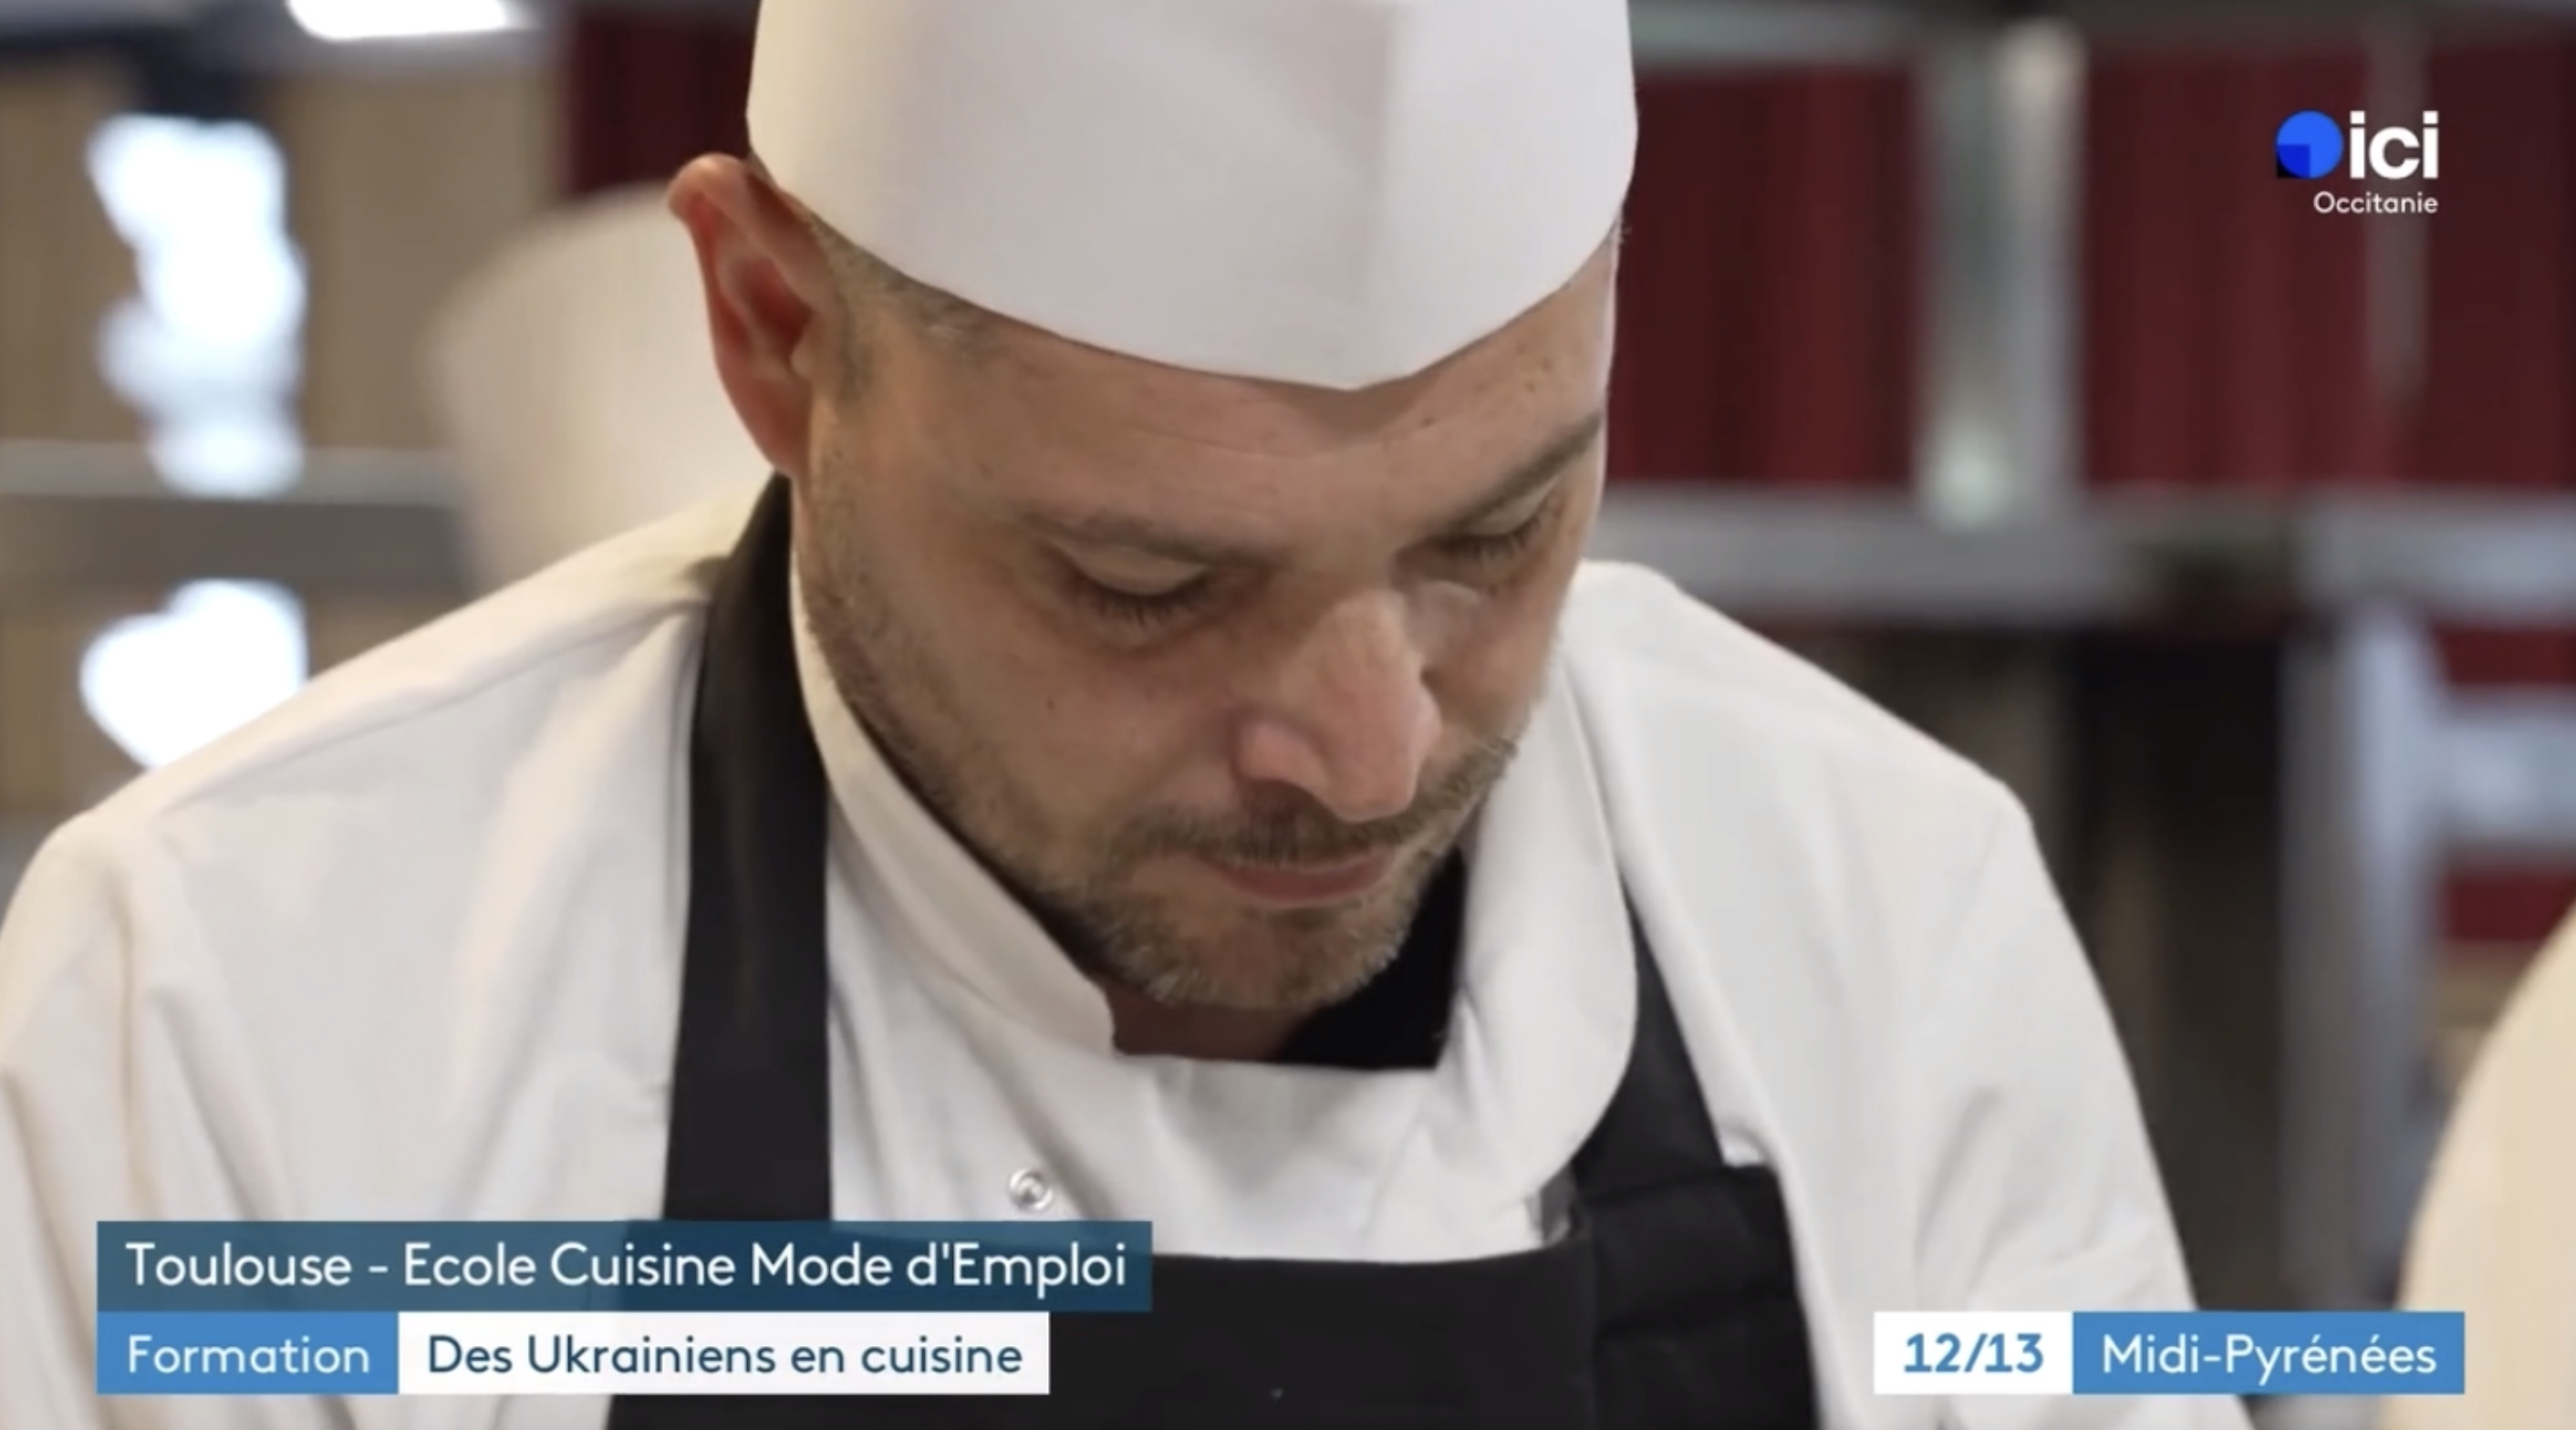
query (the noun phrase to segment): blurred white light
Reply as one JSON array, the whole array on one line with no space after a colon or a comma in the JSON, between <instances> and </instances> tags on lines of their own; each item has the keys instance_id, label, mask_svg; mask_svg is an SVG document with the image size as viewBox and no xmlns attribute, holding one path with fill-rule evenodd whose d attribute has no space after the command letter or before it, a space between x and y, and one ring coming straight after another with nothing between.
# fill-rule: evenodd
<instances>
[{"instance_id":1,"label":"blurred white light","mask_svg":"<svg viewBox=\"0 0 2576 1430\"><path fill-rule=\"evenodd\" d=\"M1965 420L1948 422L1931 438L1932 465L1918 496L1931 520L1947 526L1966 528L1990 524L2010 514L2016 492L2014 474L2001 437L1982 421Z\"/></svg>"},{"instance_id":2,"label":"blurred white light","mask_svg":"<svg viewBox=\"0 0 2576 1430\"><path fill-rule=\"evenodd\" d=\"M288 401L301 379L301 354L291 340L236 346L205 343L177 330L148 305L136 301L113 308L101 328L98 355L102 376L151 425L189 421L204 413L232 416L251 414L270 420L292 420ZM182 490L195 490L174 477Z\"/></svg>"},{"instance_id":3,"label":"blurred white light","mask_svg":"<svg viewBox=\"0 0 2576 1430\"><path fill-rule=\"evenodd\" d=\"M165 611L115 622L89 646L80 669L80 690L90 717L138 764L148 769L172 762L251 721L294 694L306 681L308 657L302 608L290 592L259 583L203 582L180 588Z\"/></svg>"},{"instance_id":4,"label":"blurred white light","mask_svg":"<svg viewBox=\"0 0 2576 1430\"><path fill-rule=\"evenodd\" d=\"M504 33L526 27L529 18L515 0L288 0L291 13L308 32L321 39L342 42Z\"/></svg>"},{"instance_id":5,"label":"blurred white light","mask_svg":"<svg viewBox=\"0 0 2576 1430\"><path fill-rule=\"evenodd\" d=\"M175 487L202 497L249 499L275 495L292 487L302 472L306 453L294 423L261 414L212 411L162 423L146 441L155 467Z\"/></svg>"},{"instance_id":6,"label":"blurred white light","mask_svg":"<svg viewBox=\"0 0 2576 1430\"><path fill-rule=\"evenodd\" d=\"M103 124L89 147L91 178L114 224L135 254L140 291L111 312L98 334L101 371L142 418L154 467L172 487L199 496L269 496L294 485L304 461L293 401L301 373L300 333L306 297L303 265L287 231L285 162L275 143L255 125L130 115ZM79 687L89 716L137 763L148 768L168 763L254 719L298 691L308 674L303 609L290 591L255 583L205 582L182 587L163 611L118 622L99 634L83 655Z\"/></svg>"},{"instance_id":7,"label":"blurred white light","mask_svg":"<svg viewBox=\"0 0 2576 1430\"><path fill-rule=\"evenodd\" d=\"M256 125L239 121L202 121L166 116L127 114L108 119L93 136L88 155L91 174L113 221L129 244L138 244L187 224L209 203L242 217L243 225L274 230L283 225L286 193L285 159L271 138Z\"/></svg>"},{"instance_id":8,"label":"blurred white light","mask_svg":"<svg viewBox=\"0 0 2576 1430\"><path fill-rule=\"evenodd\" d=\"M273 140L257 126L129 114L108 121L92 139L89 156L93 181L112 220L135 254L141 292L114 310L101 330L99 358L104 376L147 422L147 446L163 479L188 494L236 498L273 495L294 484L304 460L291 409L301 370L299 346L307 293L304 267L287 231L285 160Z\"/></svg>"}]
</instances>

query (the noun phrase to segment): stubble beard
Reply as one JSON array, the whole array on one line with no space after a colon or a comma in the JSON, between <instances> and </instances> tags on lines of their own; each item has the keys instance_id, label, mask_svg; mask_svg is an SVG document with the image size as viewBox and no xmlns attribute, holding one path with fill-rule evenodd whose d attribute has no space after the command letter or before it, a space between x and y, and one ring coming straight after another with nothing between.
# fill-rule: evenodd
<instances>
[{"instance_id":1,"label":"stubble beard","mask_svg":"<svg viewBox=\"0 0 2576 1430\"><path fill-rule=\"evenodd\" d=\"M1394 962L1432 878L1515 755L1511 738L1488 739L1437 779L1405 814L1364 826L1345 825L1304 800L1223 822L1169 817L1149 820L1082 847L1101 849L1091 868L1068 875L1050 871L1040 851L1050 827L1037 804L993 774L999 762L977 758L971 728L912 637L854 560L833 555L835 542L804 542L798 565L812 634L840 694L914 798L1010 893L1078 966L1168 1007L1267 1012L1309 1012L1346 1000ZM1175 855L1211 857L1246 865L1316 864L1400 847L1405 857L1376 890L1352 904L1304 909L1233 908L1208 929L1193 930L1175 902L1139 886L1137 873L1149 861Z\"/></svg>"}]
</instances>

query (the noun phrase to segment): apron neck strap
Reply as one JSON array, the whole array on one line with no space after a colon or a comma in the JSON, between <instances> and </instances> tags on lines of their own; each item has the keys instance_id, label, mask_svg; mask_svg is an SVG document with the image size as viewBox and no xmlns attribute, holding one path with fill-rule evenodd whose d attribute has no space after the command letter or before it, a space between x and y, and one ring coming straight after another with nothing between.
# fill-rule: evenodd
<instances>
[{"instance_id":1,"label":"apron neck strap","mask_svg":"<svg viewBox=\"0 0 2576 1430\"><path fill-rule=\"evenodd\" d=\"M828 784L797 681L790 596L793 506L788 480L774 475L715 585L708 613L689 755L691 889L666 1164L664 1217L675 1220L827 1220L831 1215L827 1020L828 992L824 898L829 816Z\"/></svg>"}]
</instances>

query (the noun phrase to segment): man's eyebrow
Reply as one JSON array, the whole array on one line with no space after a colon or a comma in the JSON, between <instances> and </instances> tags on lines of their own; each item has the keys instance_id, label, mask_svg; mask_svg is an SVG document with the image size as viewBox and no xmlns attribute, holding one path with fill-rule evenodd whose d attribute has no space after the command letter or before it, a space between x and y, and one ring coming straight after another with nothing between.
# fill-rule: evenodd
<instances>
[{"instance_id":1,"label":"man's eyebrow","mask_svg":"<svg viewBox=\"0 0 2576 1430\"><path fill-rule=\"evenodd\" d=\"M1554 480L1595 444L1606 426L1606 408L1596 408L1560 434L1526 462L1512 470L1501 482L1453 516L1442 529L1454 532L1476 526L1505 511L1525 497Z\"/></svg>"},{"instance_id":2,"label":"man's eyebrow","mask_svg":"<svg viewBox=\"0 0 2576 1430\"><path fill-rule=\"evenodd\" d=\"M1285 564L1291 554L1278 547L1177 532L1145 519L1114 512L1070 514L1031 509L1014 514L1017 523L1041 535L1064 543L1123 551L1185 565L1239 569ZM1555 478L1593 446L1605 427L1606 411L1596 408L1448 519L1440 529L1458 531L1488 520Z\"/></svg>"},{"instance_id":3,"label":"man's eyebrow","mask_svg":"<svg viewBox=\"0 0 2576 1430\"><path fill-rule=\"evenodd\" d=\"M1218 568L1254 568L1282 563L1284 552L1258 543L1235 542L1174 531L1147 520L1112 512L1092 512L1077 515L1030 509L1015 514L1016 523L1045 537L1067 544L1127 552L1180 564Z\"/></svg>"}]
</instances>

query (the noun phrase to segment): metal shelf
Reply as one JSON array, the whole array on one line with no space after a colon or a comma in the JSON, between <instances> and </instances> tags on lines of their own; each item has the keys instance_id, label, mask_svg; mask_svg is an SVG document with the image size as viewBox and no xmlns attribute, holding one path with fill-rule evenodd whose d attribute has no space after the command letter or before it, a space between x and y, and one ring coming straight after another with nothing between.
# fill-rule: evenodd
<instances>
[{"instance_id":1,"label":"metal shelf","mask_svg":"<svg viewBox=\"0 0 2576 1430\"><path fill-rule=\"evenodd\" d=\"M2179 495L2099 498L2064 514L1983 528L1946 528L1904 495L1802 495L1705 485L1631 484L1612 489L1601 519L1594 553L1654 567L1722 608L1763 616L2004 627L2061 626L2227 615L2287 617L2393 604L2438 619L2502 624L2576 624L2576 495L2322 495L2266 504Z\"/></svg>"},{"instance_id":2,"label":"metal shelf","mask_svg":"<svg viewBox=\"0 0 2576 1430\"><path fill-rule=\"evenodd\" d=\"M156 480L138 449L69 444L0 443L0 596L164 587L199 578L274 581L314 595L341 593L460 600L468 592L452 490L436 460L408 454L338 453L317 455L297 489L282 497L246 500L196 498L170 492Z\"/></svg>"}]
</instances>

